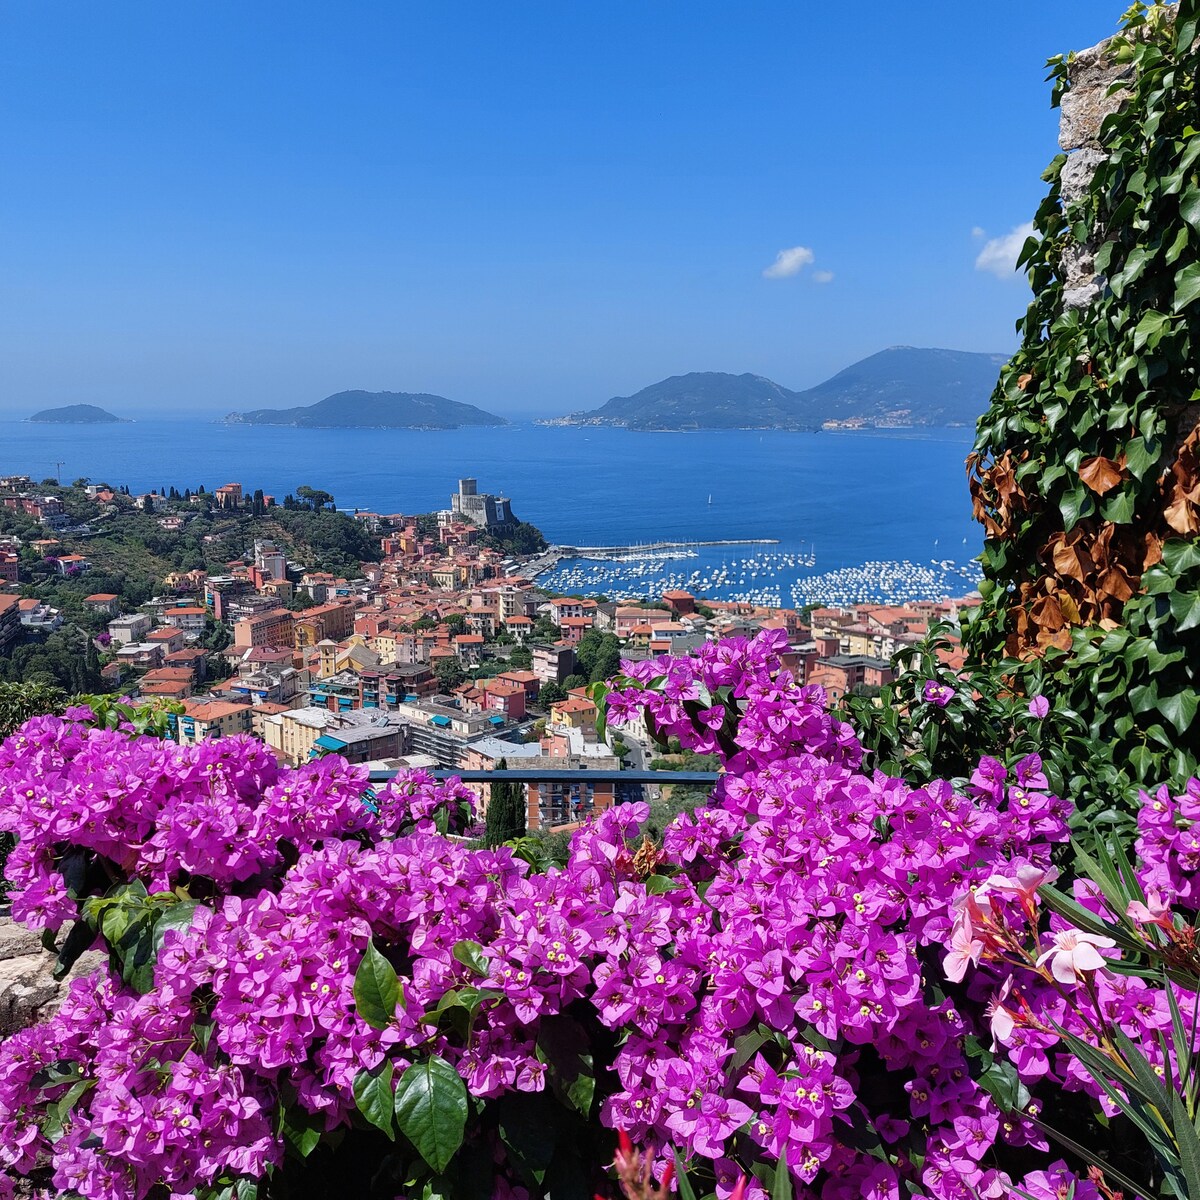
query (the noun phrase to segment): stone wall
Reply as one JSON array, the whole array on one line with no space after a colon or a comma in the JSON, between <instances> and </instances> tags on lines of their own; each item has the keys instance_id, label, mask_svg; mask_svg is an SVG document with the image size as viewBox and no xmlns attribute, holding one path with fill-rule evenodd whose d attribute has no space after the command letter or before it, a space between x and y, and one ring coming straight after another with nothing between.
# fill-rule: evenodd
<instances>
[{"instance_id":1,"label":"stone wall","mask_svg":"<svg viewBox=\"0 0 1200 1200\"><path fill-rule=\"evenodd\" d=\"M55 981L52 974L57 955L43 949L39 935L16 923L7 914L0 916L0 1037L53 1015L63 990L71 979L90 972L106 960L106 956L99 951L88 952L78 960L63 983ZM60 936L65 937L69 929L65 928Z\"/></svg>"},{"instance_id":2,"label":"stone wall","mask_svg":"<svg viewBox=\"0 0 1200 1200\"><path fill-rule=\"evenodd\" d=\"M1130 77L1132 68L1114 62L1111 52L1111 38L1074 55L1068 63L1068 87L1061 98L1059 144L1069 155L1061 174L1062 200L1065 208L1084 195L1098 167L1107 158L1098 139L1104 118L1119 110L1131 94L1119 84ZM1064 284L1064 307L1069 308L1085 307L1100 295L1104 282L1094 271L1095 245L1070 241L1063 252Z\"/></svg>"}]
</instances>

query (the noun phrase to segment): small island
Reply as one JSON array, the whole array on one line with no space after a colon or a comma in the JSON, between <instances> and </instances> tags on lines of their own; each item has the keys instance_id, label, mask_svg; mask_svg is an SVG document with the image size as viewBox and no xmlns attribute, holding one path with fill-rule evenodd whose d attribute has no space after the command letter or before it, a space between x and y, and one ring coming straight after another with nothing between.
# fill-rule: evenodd
<instances>
[{"instance_id":1,"label":"small island","mask_svg":"<svg viewBox=\"0 0 1200 1200\"><path fill-rule=\"evenodd\" d=\"M312 405L285 409L265 409L229 414L225 419L229 424L284 425L313 429L354 428L447 430L468 426L500 426L510 424L506 419L469 404L453 401L442 396L424 393L376 392L353 390L334 394Z\"/></svg>"},{"instance_id":2,"label":"small island","mask_svg":"<svg viewBox=\"0 0 1200 1200\"><path fill-rule=\"evenodd\" d=\"M76 404L41 411L28 418L29 422L67 424L96 424L129 423L97 406L86 404Z\"/></svg>"}]
</instances>

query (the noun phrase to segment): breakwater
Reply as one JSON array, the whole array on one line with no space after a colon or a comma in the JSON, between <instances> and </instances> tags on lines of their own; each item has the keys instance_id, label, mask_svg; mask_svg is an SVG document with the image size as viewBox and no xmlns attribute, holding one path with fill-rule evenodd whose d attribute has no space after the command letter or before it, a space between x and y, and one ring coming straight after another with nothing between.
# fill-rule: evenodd
<instances>
[{"instance_id":1,"label":"breakwater","mask_svg":"<svg viewBox=\"0 0 1200 1200\"><path fill-rule=\"evenodd\" d=\"M696 548L771 545L780 545L779 539L760 538L756 539L731 539L688 541L660 541L620 546L556 546L551 548L563 557L603 558L634 555L661 556L663 552Z\"/></svg>"}]
</instances>

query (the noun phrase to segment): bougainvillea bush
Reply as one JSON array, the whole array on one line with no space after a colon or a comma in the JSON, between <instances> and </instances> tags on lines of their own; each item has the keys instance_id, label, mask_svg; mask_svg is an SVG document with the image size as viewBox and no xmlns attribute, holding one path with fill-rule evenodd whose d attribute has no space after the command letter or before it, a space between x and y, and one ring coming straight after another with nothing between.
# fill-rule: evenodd
<instances>
[{"instance_id":1,"label":"bougainvillea bush","mask_svg":"<svg viewBox=\"0 0 1200 1200\"><path fill-rule=\"evenodd\" d=\"M672 1172L683 1195L846 1198L1103 1197L1109 1184L1074 1174L1048 1145L1044 1121L1079 1137L1119 1108L1077 1054L1114 1034L1072 1014L1091 996L1169 1079L1176 1051L1156 1049L1177 994L1115 970L1111 908L1075 904L1048 884L1067 839L1067 805L1051 794L1037 758L980 761L968 787L864 773L855 732L829 714L821 689L799 687L778 660L782 634L769 633L631 667L605 699L611 723L643 713L658 733L721 760L725 772L709 806L676 818L657 845L640 836L644 804L614 807L574 834L568 866L536 874L507 847L481 849L455 834L468 820L468 792L417 774L372 792L362 771L334 758L288 771L251 738L231 738L186 748L119 728L92 728L87 710L33 719L0 746L0 825L20 839L8 865L15 918L62 938L65 962L91 943L108 950L107 967L74 982L55 1016L0 1045L0 1157L11 1178L47 1169L58 1193L98 1200L179 1196L584 1197L615 1194L607 1164L636 1161L648 1187ZM1150 925L1153 938L1172 902L1194 907L1196 848L1175 841L1200 809L1192 793L1166 823L1146 823ZM1067 924L1039 932L1042 903L1095 924L1087 940L1066 945ZM1155 1160L1132 1152L1126 1165L1151 1179Z\"/></svg>"}]
</instances>

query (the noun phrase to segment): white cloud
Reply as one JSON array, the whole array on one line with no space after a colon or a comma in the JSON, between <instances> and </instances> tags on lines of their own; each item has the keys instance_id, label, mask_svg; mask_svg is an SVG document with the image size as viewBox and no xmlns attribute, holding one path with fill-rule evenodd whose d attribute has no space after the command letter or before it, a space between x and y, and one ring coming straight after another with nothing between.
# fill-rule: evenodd
<instances>
[{"instance_id":1,"label":"white cloud","mask_svg":"<svg viewBox=\"0 0 1200 1200\"><path fill-rule=\"evenodd\" d=\"M814 272L812 277L814 282L818 284L827 284L833 281L834 275L833 271L823 270L819 270Z\"/></svg>"},{"instance_id":2,"label":"white cloud","mask_svg":"<svg viewBox=\"0 0 1200 1200\"><path fill-rule=\"evenodd\" d=\"M978 254L975 264L977 270L989 272L1001 279L1011 279L1016 271L1016 260L1027 238L1033 234L1033 222L1028 222L1013 229L1007 234L987 241Z\"/></svg>"},{"instance_id":3,"label":"white cloud","mask_svg":"<svg viewBox=\"0 0 1200 1200\"><path fill-rule=\"evenodd\" d=\"M971 231L971 236L976 239L981 239L986 236L986 232L981 226L974 226Z\"/></svg>"},{"instance_id":4,"label":"white cloud","mask_svg":"<svg viewBox=\"0 0 1200 1200\"><path fill-rule=\"evenodd\" d=\"M807 265L811 264L814 260L814 255L811 249L803 246L798 246L779 251L774 263L764 269L762 273L765 278L772 279L790 278L798 274Z\"/></svg>"}]
</instances>

